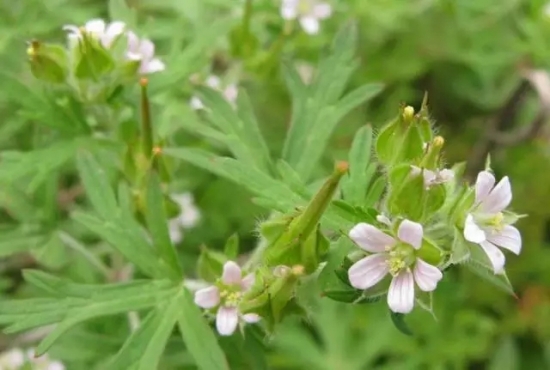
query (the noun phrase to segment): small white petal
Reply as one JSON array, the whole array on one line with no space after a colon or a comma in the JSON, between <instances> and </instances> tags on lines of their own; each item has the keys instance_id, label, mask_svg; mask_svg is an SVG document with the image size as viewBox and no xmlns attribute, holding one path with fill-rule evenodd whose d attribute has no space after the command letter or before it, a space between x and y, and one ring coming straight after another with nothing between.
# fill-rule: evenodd
<instances>
[{"instance_id":1,"label":"small white petal","mask_svg":"<svg viewBox=\"0 0 550 370\"><path fill-rule=\"evenodd\" d=\"M421 247L423 236L423 229L421 224L407 220L403 220L399 226L398 231L398 238L402 241L412 245L415 249L419 249Z\"/></svg>"},{"instance_id":2,"label":"small white petal","mask_svg":"<svg viewBox=\"0 0 550 370\"><path fill-rule=\"evenodd\" d=\"M319 32L320 26L318 19L312 16L305 16L300 18L300 23L302 27L305 32L311 35L315 35Z\"/></svg>"},{"instance_id":3,"label":"small white petal","mask_svg":"<svg viewBox=\"0 0 550 370\"><path fill-rule=\"evenodd\" d=\"M326 3L324 3L314 4L312 12L315 17L319 19L324 19L330 17L332 13L332 8L330 4Z\"/></svg>"},{"instance_id":4,"label":"small white petal","mask_svg":"<svg viewBox=\"0 0 550 370\"><path fill-rule=\"evenodd\" d=\"M455 176L454 171L449 169L444 169L440 171L439 172L439 177L441 182L447 182L453 180Z\"/></svg>"},{"instance_id":5,"label":"small white petal","mask_svg":"<svg viewBox=\"0 0 550 370\"><path fill-rule=\"evenodd\" d=\"M139 45L139 52L143 57L144 60L149 60L153 58L155 51L155 47L152 41L148 39L142 39Z\"/></svg>"},{"instance_id":6,"label":"small white petal","mask_svg":"<svg viewBox=\"0 0 550 370\"><path fill-rule=\"evenodd\" d=\"M196 110L200 110L204 109L204 105L200 99L199 97L193 96L190 101L190 103L189 103L192 109Z\"/></svg>"},{"instance_id":7,"label":"small white petal","mask_svg":"<svg viewBox=\"0 0 550 370\"><path fill-rule=\"evenodd\" d=\"M85 24L85 27L86 31L95 35L98 36L102 35L105 31L106 25L103 19L94 19L89 21Z\"/></svg>"},{"instance_id":8,"label":"small white petal","mask_svg":"<svg viewBox=\"0 0 550 370\"><path fill-rule=\"evenodd\" d=\"M404 271L393 278L388 291L387 301L390 308L393 312L405 314L411 312L414 306L414 280L412 272L408 271Z\"/></svg>"},{"instance_id":9,"label":"small white petal","mask_svg":"<svg viewBox=\"0 0 550 370\"><path fill-rule=\"evenodd\" d=\"M6 363L11 367L16 369L24 365L25 361L25 356L24 352L20 349L18 348L14 348L8 352L3 354L1 358L0 365L3 363L6 364Z\"/></svg>"},{"instance_id":10,"label":"small white petal","mask_svg":"<svg viewBox=\"0 0 550 370\"><path fill-rule=\"evenodd\" d=\"M224 96L226 100L232 103L234 103L236 100L238 96L238 89L236 85L234 84L229 84L231 85L227 86L223 93Z\"/></svg>"},{"instance_id":11,"label":"small white petal","mask_svg":"<svg viewBox=\"0 0 550 370\"><path fill-rule=\"evenodd\" d=\"M223 336L228 336L233 334L237 327L239 317L237 309L233 307L220 307L217 312L216 319L216 327L219 334Z\"/></svg>"},{"instance_id":12,"label":"small white petal","mask_svg":"<svg viewBox=\"0 0 550 370\"><path fill-rule=\"evenodd\" d=\"M58 361L51 361L46 368L46 370L65 370L65 368L64 364Z\"/></svg>"},{"instance_id":13,"label":"small white petal","mask_svg":"<svg viewBox=\"0 0 550 370\"><path fill-rule=\"evenodd\" d=\"M375 253L378 252L384 252L386 247L393 246L396 242L394 238L386 234L377 228L367 223L359 223L352 228L349 233L349 237L361 248L369 252Z\"/></svg>"},{"instance_id":14,"label":"small white petal","mask_svg":"<svg viewBox=\"0 0 550 370\"><path fill-rule=\"evenodd\" d=\"M494 273L497 274L503 271L505 262L505 257L502 251L497 247L493 244L487 241L484 241L479 244L487 255L493 267Z\"/></svg>"},{"instance_id":15,"label":"small white petal","mask_svg":"<svg viewBox=\"0 0 550 370\"><path fill-rule=\"evenodd\" d=\"M436 172L426 169L423 170L424 185L427 187L428 187L437 183L437 176Z\"/></svg>"},{"instance_id":16,"label":"small white petal","mask_svg":"<svg viewBox=\"0 0 550 370\"><path fill-rule=\"evenodd\" d=\"M109 24L105 32L101 37L101 41L102 45L106 48L109 48L115 39L121 34L122 34L125 28L125 24L123 22L117 21Z\"/></svg>"},{"instance_id":17,"label":"small white petal","mask_svg":"<svg viewBox=\"0 0 550 370\"><path fill-rule=\"evenodd\" d=\"M373 286L379 282L385 277L389 270L386 254L380 253L363 258L352 265L348 271L348 277L352 286L358 289L367 289Z\"/></svg>"},{"instance_id":18,"label":"small white petal","mask_svg":"<svg viewBox=\"0 0 550 370\"><path fill-rule=\"evenodd\" d=\"M181 229L180 226L179 219L175 218L169 221L168 227L170 240L175 244L179 244L183 239L183 234Z\"/></svg>"},{"instance_id":19,"label":"small white petal","mask_svg":"<svg viewBox=\"0 0 550 370\"><path fill-rule=\"evenodd\" d=\"M443 275L441 271L436 267L432 265L427 263L421 259L417 258L415 267L413 271L414 278L416 283L421 290L427 292L435 290L438 282L442 279Z\"/></svg>"},{"instance_id":20,"label":"small white petal","mask_svg":"<svg viewBox=\"0 0 550 370\"><path fill-rule=\"evenodd\" d=\"M250 313L242 315L242 318L246 323L253 324L258 322L262 319L261 318L258 314L253 313Z\"/></svg>"},{"instance_id":21,"label":"small white petal","mask_svg":"<svg viewBox=\"0 0 550 370\"><path fill-rule=\"evenodd\" d=\"M78 27L74 25L64 25L62 28L62 30L69 32L71 34L81 35L79 34L81 33L79 28L80 27Z\"/></svg>"},{"instance_id":22,"label":"small white petal","mask_svg":"<svg viewBox=\"0 0 550 370\"><path fill-rule=\"evenodd\" d=\"M204 288L208 288L210 285L204 281L192 279L185 279L183 283L183 284L186 288L192 292L195 292L199 290Z\"/></svg>"},{"instance_id":23,"label":"small white petal","mask_svg":"<svg viewBox=\"0 0 550 370\"><path fill-rule=\"evenodd\" d=\"M390 219L386 216L382 214L380 214L376 216L376 220L379 222L388 226L391 226L392 224Z\"/></svg>"},{"instance_id":24,"label":"small white petal","mask_svg":"<svg viewBox=\"0 0 550 370\"><path fill-rule=\"evenodd\" d=\"M249 273L251 274L248 274L242 279L241 284L242 290L245 292L252 288L253 284L254 286L255 278L255 274L253 273Z\"/></svg>"},{"instance_id":25,"label":"small white petal","mask_svg":"<svg viewBox=\"0 0 550 370\"><path fill-rule=\"evenodd\" d=\"M506 225L501 231L495 234L490 234L487 238L488 241L502 248L509 250L517 255L521 252L522 244L521 234L518 229L510 225Z\"/></svg>"},{"instance_id":26,"label":"small white petal","mask_svg":"<svg viewBox=\"0 0 550 370\"><path fill-rule=\"evenodd\" d=\"M127 35L127 41L128 57L133 60L140 60L141 56L139 52L139 39L136 34L130 31L128 31L126 35Z\"/></svg>"},{"instance_id":27,"label":"small white petal","mask_svg":"<svg viewBox=\"0 0 550 370\"><path fill-rule=\"evenodd\" d=\"M234 261L228 261L224 264L222 276L221 278L223 283L227 285L237 285L241 284L242 280L242 274L241 269Z\"/></svg>"},{"instance_id":28,"label":"small white petal","mask_svg":"<svg viewBox=\"0 0 550 370\"><path fill-rule=\"evenodd\" d=\"M283 0L281 7L281 15L283 19L288 20L294 19L296 18L298 14L298 10L299 0Z\"/></svg>"},{"instance_id":29,"label":"small white petal","mask_svg":"<svg viewBox=\"0 0 550 370\"><path fill-rule=\"evenodd\" d=\"M161 60L157 58L153 58L141 66L140 71L143 74L150 74L158 72L165 70L165 65Z\"/></svg>"},{"instance_id":30,"label":"small white petal","mask_svg":"<svg viewBox=\"0 0 550 370\"><path fill-rule=\"evenodd\" d=\"M218 288L214 286L211 286L206 288L201 289L195 292L194 300L195 304L202 308L209 309L214 307L218 305L220 301L220 297Z\"/></svg>"},{"instance_id":31,"label":"small white petal","mask_svg":"<svg viewBox=\"0 0 550 370\"><path fill-rule=\"evenodd\" d=\"M481 202L480 207L482 211L490 214L493 213L497 213L502 211L511 203L512 197L511 186L508 177L503 177L500 181L491 191L487 197Z\"/></svg>"},{"instance_id":32,"label":"small white petal","mask_svg":"<svg viewBox=\"0 0 550 370\"><path fill-rule=\"evenodd\" d=\"M211 76L210 76L206 79L205 84L209 87L213 89L219 89L221 86L221 81L219 77L213 75Z\"/></svg>"},{"instance_id":33,"label":"small white petal","mask_svg":"<svg viewBox=\"0 0 550 370\"><path fill-rule=\"evenodd\" d=\"M483 171L478 174L476 181L475 188L475 203L477 204L483 201L487 196L489 194L495 183L495 178L489 171Z\"/></svg>"},{"instance_id":34,"label":"small white petal","mask_svg":"<svg viewBox=\"0 0 550 370\"><path fill-rule=\"evenodd\" d=\"M468 214L466 218L464 230L464 238L468 241L475 243L479 243L486 240L486 234L475 222L472 215Z\"/></svg>"}]
</instances>

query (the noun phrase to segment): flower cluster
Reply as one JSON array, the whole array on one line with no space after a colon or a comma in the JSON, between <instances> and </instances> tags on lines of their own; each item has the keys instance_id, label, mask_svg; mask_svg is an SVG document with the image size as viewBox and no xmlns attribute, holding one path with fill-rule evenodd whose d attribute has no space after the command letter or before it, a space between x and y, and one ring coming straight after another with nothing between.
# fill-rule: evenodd
<instances>
[{"instance_id":1,"label":"flower cluster","mask_svg":"<svg viewBox=\"0 0 550 370\"><path fill-rule=\"evenodd\" d=\"M327 3L319 2L315 0L282 0L281 9L281 16L286 20L293 20L298 19L303 30L307 33L313 35L318 33L320 29L320 21L331 16L332 12L332 7Z\"/></svg>"},{"instance_id":2,"label":"flower cluster","mask_svg":"<svg viewBox=\"0 0 550 370\"><path fill-rule=\"evenodd\" d=\"M218 76L212 75L205 80L205 85L212 89L216 90L222 93L223 97L230 103L235 104L238 94L238 89L236 84L232 83L228 84L224 86L221 80ZM190 105L192 109L197 110L201 110L205 108L203 103L198 96L193 96L190 101Z\"/></svg>"},{"instance_id":3,"label":"flower cluster","mask_svg":"<svg viewBox=\"0 0 550 370\"><path fill-rule=\"evenodd\" d=\"M32 370L66 370L64 365L61 361L52 360L46 355L35 357L34 349L30 349L25 352L19 348L14 348L6 352L0 353L0 369L5 370L22 370L27 368L26 365L30 365Z\"/></svg>"},{"instance_id":4,"label":"flower cluster","mask_svg":"<svg viewBox=\"0 0 550 370\"><path fill-rule=\"evenodd\" d=\"M194 199L192 193L185 193L172 195L172 200L180 207L180 213L169 221L169 233L171 241L176 244L181 242L183 239L183 229L189 229L195 227L199 221L201 217L200 211L194 203Z\"/></svg>"},{"instance_id":5,"label":"flower cluster","mask_svg":"<svg viewBox=\"0 0 550 370\"><path fill-rule=\"evenodd\" d=\"M216 311L216 327L219 334L225 336L232 335L236 330L239 323L256 323L260 320L260 316L254 313L242 313L239 306L244 296L253 286L256 276L252 273L243 277L241 269L234 261L229 261L224 264L222 276L216 284L199 290L195 292L195 303L202 308Z\"/></svg>"}]
</instances>

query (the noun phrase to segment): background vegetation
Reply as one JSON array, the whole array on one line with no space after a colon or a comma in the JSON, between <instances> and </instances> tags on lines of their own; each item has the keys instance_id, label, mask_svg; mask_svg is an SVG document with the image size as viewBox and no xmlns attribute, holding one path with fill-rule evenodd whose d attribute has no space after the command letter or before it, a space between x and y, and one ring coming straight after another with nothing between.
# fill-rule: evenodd
<instances>
[{"instance_id":1,"label":"background vegetation","mask_svg":"<svg viewBox=\"0 0 550 370\"><path fill-rule=\"evenodd\" d=\"M341 25L351 20L359 27L357 56L360 63L349 84L350 90L368 82L382 82L385 89L367 104L358 107L340 123L316 173L329 174L335 159L344 159L354 132L367 122L378 128L394 115L402 102L418 107L427 91L432 113L448 143L448 163L468 159L468 174L476 174L490 151L497 177L509 175L514 192L513 209L529 216L518 223L525 242L521 256L507 261L507 270L518 298L510 297L467 272L453 273L454 282L442 281L435 296L436 321L426 312L415 312L407 319L416 336L408 338L394 328L383 305L350 307L322 299L319 312L308 325L289 318L268 349L268 364L271 369L550 369L550 129L548 125L550 79L543 73L550 68L550 18L543 0L360 0L332 1L334 15L321 23L320 34L312 36L300 31L297 25L287 34L277 1L263 0L252 1L252 14L245 13L246 1L226 0L127 0L133 12L128 12L121 1L81 0L0 0L0 207L0 283L3 297L29 297L37 293L22 280L21 269L39 267L84 283L97 282L97 277L64 233L51 234L52 229L83 235L68 219L65 203L81 199L78 182L68 169L53 171L63 154L36 157L22 166L9 166L19 153L44 148L55 139L51 129L64 118L44 109L38 96L39 88L26 63L26 43L31 40L63 41L62 24L82 24L91 18L122 19L156 42L158 55L166 62L167 70L151 77L154 127L173 144L207 148L226 155L225 149L204 138L201 117L188 106L196 87L193 77L214 74L248 92L271 153L280 153L290 117L290 100L280 69L281 63L292 63L306 71L309 65L313 70ZM173 191L192 191L202 216L199 225L188 231L178 249L186 270L192 272L202 246L221 250L229 236L238 231L243 250L254 247L256 222L267 217L266 210L252 202L251 195L236 184L179 161ZM76 329L54 346L50 354L65 361L69 369L85 369L91 359L116 352L125 338L104 323L95 325L93 321ZM191 366L169 347L163 365L167 369ZM0 335L0 349L23 339ZM240 354L238 368L256 368ZM87 343L87 350L74 346L75 340ZM97 241L83 238L84 247Z\"/></svg>"}]
</instances>

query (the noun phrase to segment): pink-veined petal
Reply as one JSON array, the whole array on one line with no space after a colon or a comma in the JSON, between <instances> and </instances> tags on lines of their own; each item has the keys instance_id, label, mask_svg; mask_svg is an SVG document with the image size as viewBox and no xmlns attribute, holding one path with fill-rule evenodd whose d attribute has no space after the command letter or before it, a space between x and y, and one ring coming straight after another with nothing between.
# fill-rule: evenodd
<instances>
[{"instance_id":1,"label":"pink-veined petal","mask_svg":"<svg viewBox=\"0 0 550 370\"><path fill-rule=\"evenodd\" d=\"M390 308L393 312L405 314L410 313L414 306L414 280L412 272L408 271L404 271L393 278L388 291L387 301Z\"/></svg>"},{"instance_id":2,"label":"pink-veined petal","mask_svg":"<svg viewBox=\"0 0 550 370\"><path fill-rule=\"evenodd\" d=\"M468 241L475 243L479 243L486 240L486 234L483 229L482 229L476 224L472 215L468 214L465 221L464 233L464 238Z\"/></svg>"},{"instance_id":3,"label":"pink-veined petal","mask_svg":"<svg viewBox=\"0 0 550 370\"><path fill-rule=\"evenodd\" d=\"M501 231L495 234L490 234L487 239L490 242L502 248L504 248L518 255L521 251L522 246L522 242L521 235L518 229L510 225L506 225Z\"/></svg>"},{"instance_id":4,"label":"pink-veined petal","mask_svg":"<svg viewBox=\"0 0 550 370\"><path fill-rule=\"evenodd\" d=\"M126 35L127 35L127 51L130 59L135 60L140 60L142 57L139 52L139 39L135 33L130 31L128 31Z\"/></svg>"},{"instance_id":5,"label":"pink-veined petal","mask_svg":"<svg viewBox=\"0 0 550 370\"><path fill-rule=\"evenodd\" d=\"M398 230L398 238L402 241L407 243L414 247L415 249L419 249L421 247L423 236L423 229L421 224L408 220L403 220L400 224Z\"/></svg>"},{"instance_id":6,"label":"pink-veined petal","mask_svg":"<svg viewBox=\"0 0 550 370\"><path fill-rule=\"evenodd\" d=\"M320 28L319 20L316 18L312 16L302 16L299 21L302 27L305 32L311 35L314 35L318 33Z\"/></svg>"},{"instance_id":7,"label":"pink-veined petal","mask_svg":"<svg viewBox=\"0 0 550 370\"><path fill-rule=\"evenodd\" d=\"M250 313L242 315L242 319L247 323L252 324L259 322L261 319L261 317L257 314L253 313Z\"/></svg>"},{"instance_id":8,"label":"pink-veined petal","mask_svg":"<svg viewBox=\"0 0 550 370\"><path fill-rule=\"evenodd\" d=\"M315 4L313 7L312 13L316 18L321 19L325 19L331 16L332 12L332 8L330 4L326 3L318 3L320 4Z\"/></svg>"},{"instance_id":9,"label":"pink-veined petal","mask_svg":"<svg viewBox=\"0 0 550 370\"><path fill-rule=\"evenodd\" d=\"M233 334L237 327L239 317L237 308L233 307L223 307L223 306L218 309L216 317L216 327L219 334L223 336L228 336Z\"/></svg>"},{"instance_id":10,"label":"pink-veined petal","mask_svg":"<svg viewBox=\"0 0 550 370\"><path fill-rule=\"evenodd\" d=\"M479 244L487 255L493 268L494 273L497 274L503 271L505 263L505 257L502 251L496 246L490 242L484 241Z\"/></svg>"},{"instance_id":11,"label":"pink-veined petal","mask_svg":"<svg viewBox=\"0 0 550 370\"><path fill-rule=\"evenodd\" d=\"M211 286L206 288L201 289L195 292L194 300L195 304L202 308L209 309L214 307L218 305L220 301L220 297L218 288L214 286Z\"/></svg>"},{"instance_id":12,"label":"pink-veined petal","mask_svg":"<svg viewBox=\"0 0 550 370\"><path fill-rule=\"evenodd\" d=\"M251 274L248 274L242 279L241 284L242 290L245 292L249 290L254 285L255 279L255 274L253 273L249 273Z\"/></svg>"},{"instance_id":13,"label":"pink-veined petal","mask_svg":"<svg viewBox=\"0 0 550 370\"><path fill-rule=\"evenodd\" d=\"M489 171L483 171L478 174L475 185L475 204L482 202L488 195L495 184L495 178Z\"/></svg>"},{"instance_id":14,"label":"pink-veined petal","mask_svg":"<svg viewBox=\"0 0 550 370\"><path fill-rule=\"evenodd\" d=\"M224 264L222 276L221 278L223 283L227 285L236 285L241 284L242 278L242 274L241 269L234 261L228 261Z\"/></svg>"},{"instance_id":15,"label":"pink-veined petal","mask_svg":"<svg viewBox=\"0 0 550 370\"><path fill-rule=\"evenodd\" d=\"M366 223L359 223L352 228L349 233L349 237L361 248L369 252L375 253L380 252L384 252L386 247L392 247L395 243L395 239L392 237L386 234L374 226Z\"/></svg>"},{"instance_id":16,"label":"pink-veined petal","mask_svg":"<svg viewBox=\"0 0 550 370\"><path fill-rule=\"evenodd\" d=\"M389 270L387 262L387 255L380 253L363 258L352 265L348 271L348 277L352 286L358 289L367 289L373 286L379 282L385 277Z\"/></svg>"},{"instance_id":17,"label":"pink-veined petal","mask_svg":"<svg viewBox=\"0 0 550 370\"><path fill-rule=\"evenodd\" d=\"M142 56L144 60L149 60L153 58L155 52L155 48L154 44L151 40L147 39L142 39L139 45L139 52Z\"/></svg>"},{"instance_id":18,"label":"pink-veined petal","mask_svg":"<svg viewBox=\"0 0 550 370\"><path fill-rule=\"evenodd\" d=\"M421 290L427 292L435 290L438 282L442 279L443 275L441 271L436 267L432 265L427 263L418 257L413 272L414 278L416 283Z\"/></svg>"},{"instance_id":19,"label":"pink-veined petal","mask_svg":"<svg viewBox=\"0 0 550 370\"><path fill-rule=\"evenodd\" d=\"M500 180L498 184L492 189L488 196L481 202L480 207L483 212L491 214L497 213L503 211L510 203L512 199L512 194L510 182L507 176Z\"/></svg>"},{"instance_id":20,"label":"pink-veined petal","mask_svg":"<svg viewBox=\"0 0 550 370\"><path fill-rule=\"evenodd\" d=\"M125 24L120 21L116 21L111 23L107 26L105 33L101 36L101 42L104 47L109 48L115 39L121 34L122 34L125 28Z\"/></svg>"}]
</instances>

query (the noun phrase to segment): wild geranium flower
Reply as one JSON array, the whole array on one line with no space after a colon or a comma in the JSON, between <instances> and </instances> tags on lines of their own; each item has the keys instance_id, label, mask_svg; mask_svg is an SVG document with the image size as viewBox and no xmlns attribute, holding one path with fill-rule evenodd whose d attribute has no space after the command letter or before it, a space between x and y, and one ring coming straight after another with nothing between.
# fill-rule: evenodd
<instances>
[{"instance_id":1,"label":"wild geranium flower","mask_svg":"<svg viewBox=\"0 0 550 370\"><path fill-rule=\"evenodd\" d=\"M73 25L67 25L63 27L63 30L68 31L69 44L74 47L80 39L81 41L84 32L101 42L102 46L108 49L117 37L121 35L125 30L125 24L119 20L108 24L103 19L93 19L85 23L84 27L80 27Z\"/></svg>"},{"instance_id":2,"label":"wild geranium flower","mask_svg":"<svg viewBox=\"0 0 550 370\"><path fill-rule=\"evenodd\" d=\"M329 3L320 2L316 0L282 0L281 11L281 16L286 20L291 20L298 19L304 31L309 34L318 34L320 27L320 21L331 16L332 12L332 8Z\"/></svg>"},{"instance_id":3,"label":"wild geranium flower","mask_svg":"<svg viewBox=\"0 0 550 370\"><path fill-rule=\"evenodd\" d=\"M206 79L205 84L207 86L222 93L223 96L229 103L234 104L238 96L238 90L237 85L233 83L223 87L221 79L217 76L211 75ZM193 96L190 101L190 106L195 110L199 110L204 109L204 105L202 101L197 96Z\"/></svg>"},{"instance_id":4,"label":"wild geranium flower","mask_svg":"<svg viewBox=\"0 0 550 370\"><path fill-rule=\"evenodd\" d=\"M21 368L25 363L25 354L21 349L17 348L13 348L13 349L0 353L0 369L4 370L15 370Z\"/></svg>"},{"instance_id":5,"label":"wild geranium flower","mask_svg":"<svg viewBox=\"0 0 550 370\"><path fill-rule=\"evenodd\" d=\"M464 229L464 236L466 240L480 245L489 258L495 273L499 273L503 271L505 262L505 258L504 254L498 247L506 249L517 255L520 253L522 245L521 236L517 228L506 222L503 212L508 206L512 199L511 186L508 177L504 177L495 185L496 179L489 171L483 171L478 174L475 186L475 200L473 208L466 218Z\"/></svg>"},{"instance_id":6,"label":"wild geranium flower","mask_svg":"<svg viewBox=\"0 0 550 370\"><path fill-rule=\"evenodd\" d=\"M145 38L141 39L134 33L128 30L127 34L128 42L126 55L128 59L140 62L139 73L142 74L150 74L162 71L165 69L165 64L159 59L154 57L155 51L155 46L151 40Z\"/></svg>"},{"instance_id":7,"label":"wild geranium flower","mask_svg":"<svg viewBox=\"0 0 550 370\"><path fill-rule=\"evenodd\" d=\"M424 181L424 186L429 189L432 186L445 183L454 179L454 172L449 169L434 170L422 169L416 166L411 166L411 174L415 176L422 172L423 177Z\"/></svg>"},{"instance_id":8,"label":"wild geranium flower","mask_svg":"<svg viewBox=\"0 0 550 370\"><path fill-rule=\"evenodd\" d=\"M416 256L416 251L420 249L423 238L423 228L420 224L404 219L399 225L396 238L385 233L374 226L366 223L360 223L353 227L349 234L350 238L362 249L372 254L358 261L349 268L348 275L351 285L357 289L365 290L377 284L389 273L392 277L387 298L388 305L392 311L405 314L411 312L414 306L415 290L415 282L419 289L426 292L433 291L442 277L442 272L436 267Z\"/></svg>"},{"instance_id":9,"label":"wild geranium flower","mask_svg":"<svg viewBox=\"0 0 550 370\"><path fill-rule=\"evenodd\" d=\"M183 229L190 229L197 225L201 217L200 211L195 204L193 196L190 192L173 195L171 197L173 201L179 205L180 209L180 213L169 221L169 233L171 241L177 244L183 240Z\"/></svg>"},{"instance_id":10,"label":"wild geranium flower","mask_svg":"<svg viewBox=\"0 0 550 370\"><path fill-rule=\"evenodd\" d=\"M200 307L206 309L216 309L216 327L219 334L223 336L228 336L233 334L240 322L247 323L256 323L260 320L260 316L254 313L242 314L239 310L239 305L242 300L244 294L253 286L255 278L253 273L247 275L243 277L241 269L234 261L229 261L224 264L223 271L221 278L216 284L196 291L194 301Z\"/></svg>"}]
</instances>

